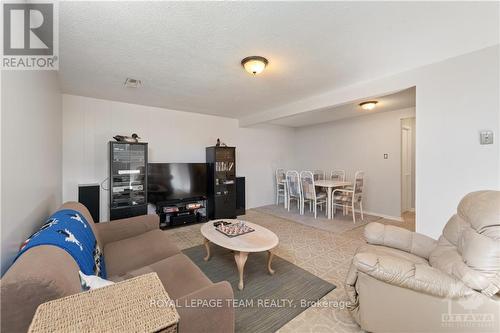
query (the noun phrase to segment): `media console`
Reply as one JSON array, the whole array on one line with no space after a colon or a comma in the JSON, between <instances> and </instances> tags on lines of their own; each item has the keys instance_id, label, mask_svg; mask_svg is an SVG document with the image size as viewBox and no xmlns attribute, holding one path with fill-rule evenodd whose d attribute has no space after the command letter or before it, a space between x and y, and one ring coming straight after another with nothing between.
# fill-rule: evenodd
<instances>
[{"instance_id":1,"label":"media console","mask_svg":"<svg viewBox=\"0 0 500 333\"><path fill-rule=\"evenodd\" d=\"M205 222L207 221L207 216L206 212L207 200L203 197L193 197L195 198L174 199L166 201L156 202L156 212L160 218L160 228L164 229L166 228L188 224L194 223Z\"/></svg>"}]
</instances>

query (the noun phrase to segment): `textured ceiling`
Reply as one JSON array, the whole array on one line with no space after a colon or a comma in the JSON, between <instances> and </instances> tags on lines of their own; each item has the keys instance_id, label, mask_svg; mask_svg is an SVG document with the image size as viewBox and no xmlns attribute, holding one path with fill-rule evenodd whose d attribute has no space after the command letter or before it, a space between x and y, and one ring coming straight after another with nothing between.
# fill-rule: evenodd
<instances>
[{"instance_id":1,"label":"textured ceiling","mask_svg":"<svg viewBox=\"0 0 500 333\"><path fill-rule=\"evenodd\" d=\"M290 127L300 127L329 122L347 118L360 116L383 112L398 110L406 108L415 107L416 103L416 89L413 87L402 91L387 95L354 101L350 103L321 110L313 111L271 121L272 124ZM375 100L378 102L374 110L363 110L358 104L368 100Z\"/></svg>"},{"instance_id":2,"label":"textured ceiling","mask_svg":"<svg viewBox=\"0 0 500 333\"><path fill-rule=\"evenodd\" d=\"M239 118L350 84L391 74L468 52L498 43L499 3L446 2L165 2L60 2L60 77L62 90L66 93L181 110ZM268 69L257 77L250 76L240 67L240 59L250 55L266 56L270 62ZM122 88L125 77L141 79L144 86L138 90Z\"/></svg>"}]
</instances>

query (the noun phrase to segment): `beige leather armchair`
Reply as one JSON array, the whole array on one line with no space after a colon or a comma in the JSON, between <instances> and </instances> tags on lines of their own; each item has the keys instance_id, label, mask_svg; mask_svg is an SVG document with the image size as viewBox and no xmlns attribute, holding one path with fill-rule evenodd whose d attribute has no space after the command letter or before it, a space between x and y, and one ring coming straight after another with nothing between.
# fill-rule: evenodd
<instances>
[{"instance_id":1,"label":"beige leather armchair","mask_svg":"<svg viewBox=\"0 0 500 333\"><path fill-rule=\"evenodd\" d=\"M371 223L365 227L365 237L368 243L357 250L346 279L346 289L351 302L350 310L354 318L364 330L371 332L500 332L500 191L481 191L468 194L461 201L457 210L457 214L453 215L444 228L443 233L437 241L426 236L397 227L375 223Z\"/></svg>"}]
</instances>

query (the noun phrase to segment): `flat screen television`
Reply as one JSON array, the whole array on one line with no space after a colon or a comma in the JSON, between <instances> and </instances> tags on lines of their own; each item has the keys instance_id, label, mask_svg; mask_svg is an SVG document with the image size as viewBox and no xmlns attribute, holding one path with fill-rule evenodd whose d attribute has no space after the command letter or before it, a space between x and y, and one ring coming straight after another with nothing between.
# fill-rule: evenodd
<instances>
[{"instance_id":1,"label":"flat screen television","mask_svg":"<svg viewBox=\"0 0 500 333\"><path fill-rule=\"evenodd\" d=\"M207 197L207 168L206 163L148 163L148 202L155 204L158 202L179 199L184 199L198 197Z\"/></svg>"}]
</instances>

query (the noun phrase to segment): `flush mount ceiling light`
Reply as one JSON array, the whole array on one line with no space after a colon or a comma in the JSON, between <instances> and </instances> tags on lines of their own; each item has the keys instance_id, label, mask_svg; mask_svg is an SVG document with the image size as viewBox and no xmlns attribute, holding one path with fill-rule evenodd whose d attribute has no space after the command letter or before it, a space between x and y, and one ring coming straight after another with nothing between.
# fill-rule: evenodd
<instances>
[{"instance_id":1,"label":"flush mount ceiling light","mask_svg":"<svg viewBox=\"0 0 500 333\"><path fill-rule=\"evenodd\" d=\"M251 74L256 75L264 71L265 67L268 65L268 61L266 58L259 56L251 56L244 58L241 62L242 65L247 72Z\"/></svg>"},{"instance_id":2,"label":"flush mount ceiling light","mask_svg":"<svg viewBox=\"0 0 500 333\"><path fill-rule=\"evenodd\" d=\"M374 109L378 101L367 101L359 104L360 107L365 110L370 110Z\"/></svg>"},{"instance_id":3,"label":"flush mount ceiling light","mask_svg":"<svg viewBox=\"0 0 500 333\"><path fill-rule=\"evenodd\" d=\"M129 88L137 88L142 86L142 81L137 79L131 78L126 78L126 79L124 83L124 87Z\"/></svg>"}]
</instances>

